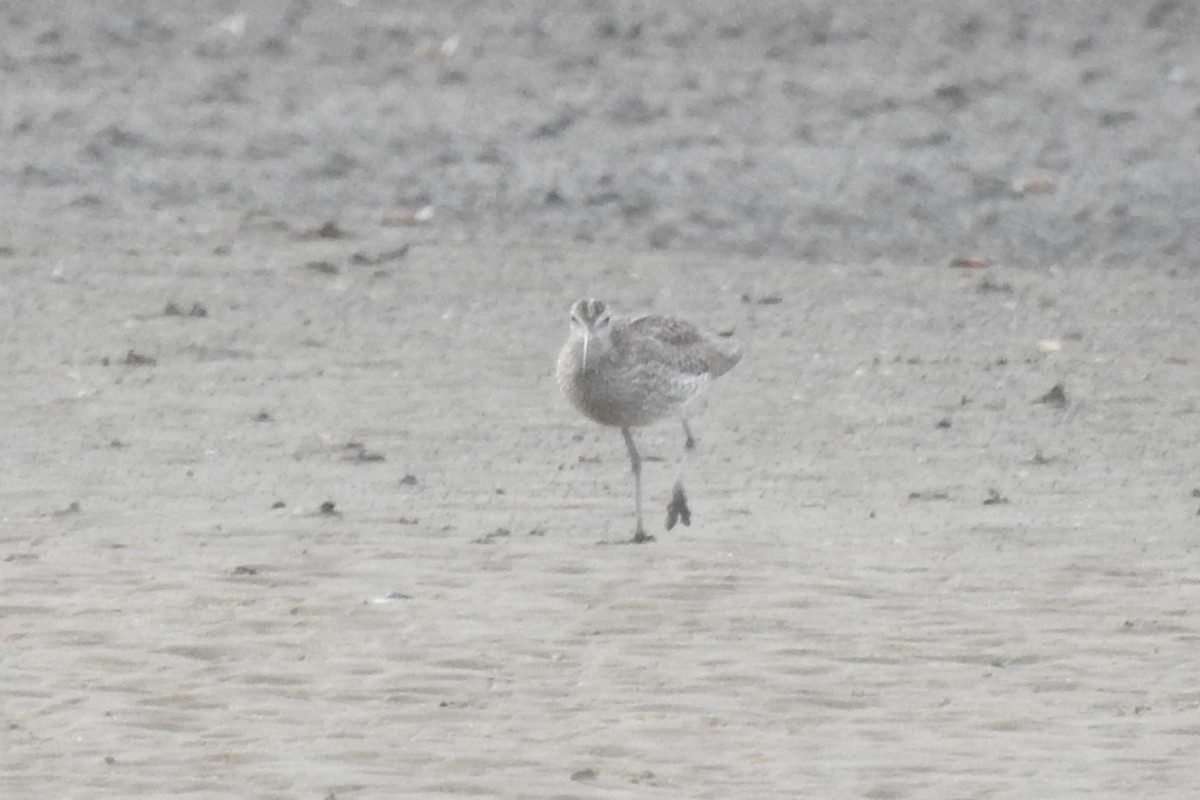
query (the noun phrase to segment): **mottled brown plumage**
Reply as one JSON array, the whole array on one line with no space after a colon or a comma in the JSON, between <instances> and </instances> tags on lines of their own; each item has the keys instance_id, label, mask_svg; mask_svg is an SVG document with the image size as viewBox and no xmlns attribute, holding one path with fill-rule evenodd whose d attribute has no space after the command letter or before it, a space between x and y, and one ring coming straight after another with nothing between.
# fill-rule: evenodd
<instances>
[{"instance_id":1,"label":"mottled brown plumage","mask_svg":"<svg viewBox=\"0 0 1200 800\"><path fill-rule=\"evenodd\" d=\"M564 395L582 414L599 423L621 428L628 450L635 479L636 530L633 542L652 540L643 530L641 507L640 459L630 430L676 414L683 422L687 453L695 444L685 417L688 405L712 380L730 370L740 359L740 350L732 340L708 333L684 320L653 315L627 319L613 316L605 302L589 299L576 302L571 309L571 331L557 362L557 380ZM682 464L668 511L668 530L679 520L690 525L690 514L682 486Z\"/></svg>"}]
</instances>

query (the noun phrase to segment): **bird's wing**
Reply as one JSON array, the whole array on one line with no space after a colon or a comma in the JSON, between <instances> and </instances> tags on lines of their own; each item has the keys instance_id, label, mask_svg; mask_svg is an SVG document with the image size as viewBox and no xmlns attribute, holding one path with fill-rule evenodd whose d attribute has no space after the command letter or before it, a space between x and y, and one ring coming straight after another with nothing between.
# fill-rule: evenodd
<instances>
[{"instance_id":1,"label":"bird's wing","mask_svg":"<svg viewBox=\"0 0 1200 800\"><path fill-rule=\"evenodd\" d=\"M684 320L654 315L647 315L631 319L625 329L640 338L655 340L673 348L684 348L705 342L707 338L696 326Z\"/></svg>"},{"instance_id":2,"label":"bird's wing","mask_svg":"<svg viewBox=\"0 0 1200 800\"><path fill-rule=\"evenodd\" d=\"M719 374L727 370L738 358L736 347L706 333L691 323L684 320L653 315L647 315L630 320L613 332L614 344L620 349L643 360L653 360L670 365L681 372L697 375L710 373Z\"/></svg>"}]
</instances>

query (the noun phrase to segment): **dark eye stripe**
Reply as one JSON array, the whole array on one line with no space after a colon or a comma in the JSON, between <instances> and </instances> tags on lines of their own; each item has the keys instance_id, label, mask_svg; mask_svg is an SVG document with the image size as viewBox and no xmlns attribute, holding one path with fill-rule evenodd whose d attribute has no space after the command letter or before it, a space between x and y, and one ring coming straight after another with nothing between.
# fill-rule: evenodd
<instances>
[{"instance_id":1,"label":"dark eye stripe","mask_svg":"<svg viewBox=\"0 0 1200 800\"><path fill-rule=\"evenodd\" d=\"M607 321L609 317L609 310L605 302L593 299L583 299L576 302L571 309L572 318L586 324L594 324L601 321Z\"/></svg>"}]
</instances>

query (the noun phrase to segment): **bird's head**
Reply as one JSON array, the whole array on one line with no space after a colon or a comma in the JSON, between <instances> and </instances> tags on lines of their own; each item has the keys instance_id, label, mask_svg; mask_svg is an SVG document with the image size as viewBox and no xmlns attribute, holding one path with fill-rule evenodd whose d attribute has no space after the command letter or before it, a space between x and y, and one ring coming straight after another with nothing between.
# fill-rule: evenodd
<instances>
[{"instance_id":1,"label":"bird's head","mask_svg":"<svg viewBox=\"0 0 1200 800\"><path fill-rule=\"evenodd\" d=\"M611 316L608 306L602 301L594 299L583 299L574 303L571 309L571 321L572 333L582 337L582 369L587 370L589 350L593 348L594 343L606 341L610 333Z\"/></svg>"}]
</instances>

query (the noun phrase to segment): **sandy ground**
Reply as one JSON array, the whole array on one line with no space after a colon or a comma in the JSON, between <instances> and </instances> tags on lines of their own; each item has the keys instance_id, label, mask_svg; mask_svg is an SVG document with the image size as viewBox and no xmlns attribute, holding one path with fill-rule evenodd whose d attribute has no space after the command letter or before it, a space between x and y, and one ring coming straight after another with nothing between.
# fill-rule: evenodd
<instances>
[{"instance_id":1,"label":"sandy ground","mask_svg":"<svg viewBox=\"0 0 1200 800\"><path fill-rule=\"evenodd\" d=\"M0 224L3 443L0 536L0 798L249 798L1188 798L1200 777L1198 361L1200 15L1190 3L991 3L723 4L541 3L396 5L297 3L14 4L0 11L4 209ZM625 309L679 312L740 337L748 354L715 388L696 421L701 447L688 472L695 521L640 547L607 544L632 533L631 490L621 436L581 420L558 396L551 373L571 300L600 296ZM668 424L643 432L650 520L660 526L680 437Z\"/></svg>"}]
</instances>

